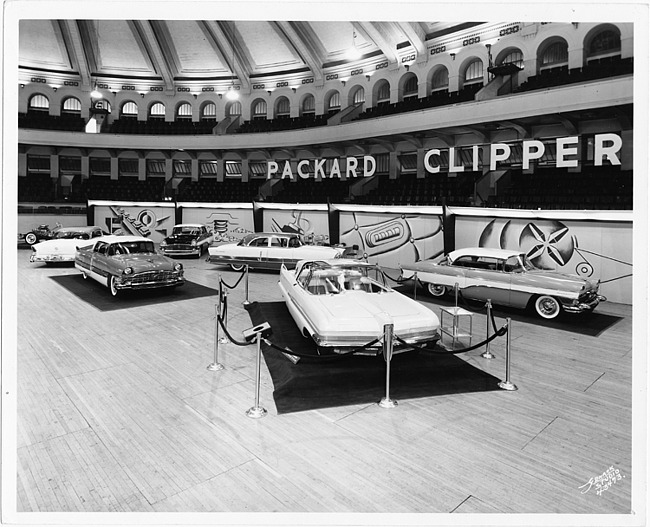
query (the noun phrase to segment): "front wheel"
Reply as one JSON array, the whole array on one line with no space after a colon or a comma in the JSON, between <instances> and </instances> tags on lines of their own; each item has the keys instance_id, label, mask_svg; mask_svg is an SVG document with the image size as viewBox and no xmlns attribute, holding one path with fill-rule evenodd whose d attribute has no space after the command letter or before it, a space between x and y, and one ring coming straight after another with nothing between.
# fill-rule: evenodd
<instances>
[{"instance_id":1,"label":"front wheel","mask_svg":"<svg viewBox=\"0 0 650 527\"><path fill-rule=\"evenodd\" d=\"M29 232L31 233L26 234L25 238L25 242L30 245L34 245L37 241L37 236L33 232Z\"/></svg>"},{"instance_id":2,"label":"front wheel","mask_svg":"<svg viewBox=\"0 0 650 527\"><path fill-rule=\"evenodd\" d=\"M444 296L446 292L446 287L443 285L428 283L427 286L427 291L431 296L438 297Z\"/></svg>"},{"instance_id":3,"label":"front wheel","mask_svg":"<svg viewBox=\"0 0 650 527\"><path fill-rule=\"evenodd\" d=\"M551 296L543 295L538 297L535 301L534 306L537 314L543 318L548 319L554 319L560 314L561 310L561 306L557 299Z\"/></svg>"},{"instance_id":4,"label":"front wheel","mask_svg":"<svg viewBox=\"0 0 650 527\"><path fill-rule=\"evenodd\" d=\"M110 291L112 296L115 297L118 295L118 290L116 286L116 278L112 275L109 280L109 285Z\"/></svg>"}]
</instances>

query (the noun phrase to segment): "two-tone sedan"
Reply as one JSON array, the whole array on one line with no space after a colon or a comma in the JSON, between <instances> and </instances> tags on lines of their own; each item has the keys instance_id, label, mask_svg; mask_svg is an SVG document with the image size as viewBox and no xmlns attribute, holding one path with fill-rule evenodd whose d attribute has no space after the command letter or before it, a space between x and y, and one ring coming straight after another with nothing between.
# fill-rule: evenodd
<instances>
[{"instance_id":1,"label":"two-tone sedan","mask_svg":"<svg viewBox=\"0 0 650 527\"><path fill-rule=\"evenodd\" d=\"M363 346L382 336L385 324L393 324L393 334L408 344L422 345L437 341L440 335L440 321L432 310L418 302L390 288L385 282L384 275L377 265L350 259L335 259L326 261L300 261L294 270L289 270L283 265L281 269L279 285L289 311L297 326L304 336L313 339L319 349L335 353L344 353ZM381 351L381 344L357 351L356 353L378 355ZM407 350L402 343L394 347L396 352Z\"/></svg>"},{"instance_id":2,"label":"two-tone sedan","mask_svg":"<svg viewBox=\"0 0 650 527\"><path fill-rule=\"evenodd\" d=\"M134 290L181 286L185 283L184 272L182 264L156 252L154 242L146 237L136 236L123 236L109 235L97 239L94 245L77 249L75 260L75 267L81 272L84 279L90 277L109 288L112 295L116 296L120 290Z\"/></svg>"},{"instance_id":3,"label":"two-tone sedan","mask_svg":"<svg viewBox=\"0 0 650 527\"><path fill-rule=\"evenodd\" d=\"M107 234L98 226L86 226L82 227L62 227L55 231L52 238L32 245L32 252L30 256L30 262L45 262L45 264L63 262L74 262L77 247L82 246L91 245L92 241Z\"/></svg>"},{"instance_id":4,"label":"two-tone sedan","mask_svg":"<svg viewBox=\"0 0 650 527\"><path fill-rule=\"evenodd\" d=\"M402 279L412 278L417 272L417 279L424 284L428 292L434 296L443 296L457 288L463 298L481 301L491 300L494 304L524 309L532 307L539 316L546 319L555 319L561 312L576 313L593 311L598 304L606 298L598 294L600 282L584 279L574 275L560 273L550 270L542 270L533 266L524 252L513 250L486 248L467 248L453 251L432 261L424 261L402 266Z\"/></svg>"},{"instance_id":5,"label":"two-tone sedan","mask_svg":"<svg viewBox=\"0 0 650 527\"><path fill-rule=\"evenodd\" d=\"M242 238L239 243L226 244L210 247L207 261L217 264L230 266L233 270L240 271L246 266L259 269L279 269L283 265L288 268L293 268L299 260L312 259L330 259L343 257L346 249L342 247L334 247L303 244L299 235L291 233L251 233Z\"/></svg>"},{"instance_id":6,"label":"two-tone sedan","mask_svg":"<svg viewBox=\"0 0 650 527\"><path fill-rule=\"evenodd\" d=\"M190 223L179 224L174 226L170 235L163 240L160 244L160 249L162 253L170 257L179 256L195 256L199 258L206 252L213 241L214 237L205 225Z\"/></svg>"}]
</instances>

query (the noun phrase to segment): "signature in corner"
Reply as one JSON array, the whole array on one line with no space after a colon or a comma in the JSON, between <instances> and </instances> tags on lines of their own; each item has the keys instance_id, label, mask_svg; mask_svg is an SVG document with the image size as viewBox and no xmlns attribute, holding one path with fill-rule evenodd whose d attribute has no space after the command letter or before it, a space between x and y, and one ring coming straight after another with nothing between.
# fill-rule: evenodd
<instances>
[{"instance_id":1,"label":"signature in corner","mask_svg":"<svg viewBox=\"0 0 650 527\"><path fill-rule=\"evenodd\" d=\"M620 470L611 465L606 471L599 475L594 477L591 477L587 483L579 487L579 489L583 489L580 494L584 494L590 491L592 487L596 489L596 494L600 495L611 487L617 482L622 480L626 475L621 475Z\"/></svg>"}]
</instances>

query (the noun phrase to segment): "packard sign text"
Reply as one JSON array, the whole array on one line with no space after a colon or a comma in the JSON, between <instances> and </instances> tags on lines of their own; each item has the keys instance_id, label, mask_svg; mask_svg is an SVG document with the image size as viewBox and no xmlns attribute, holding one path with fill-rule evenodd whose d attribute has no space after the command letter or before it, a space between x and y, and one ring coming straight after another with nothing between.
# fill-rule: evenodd
<instances>
[{"instance_id":1,"label":"packard sign text","mask_svg":"<svg viewBox=\"0 0 650 527\"><path fill-rule=\"evenodd\" d=\"M360 160L355 157L348 157L344 159L343 167L338 158L331 159L331 166L326 167L327 159L320 159L302 160L297 163L294 170L290 161L285 161L282 168L278 162L272 161L267 162L267 179L271 179L278 176L282 179L288 178L293 179L301 178L305 179L310 178L312 173L315 178L340 178L369 177L375 174L376 166L376 160L371 156L364 156L362 166L360 166Z\"/></svg>"}]
</instances>

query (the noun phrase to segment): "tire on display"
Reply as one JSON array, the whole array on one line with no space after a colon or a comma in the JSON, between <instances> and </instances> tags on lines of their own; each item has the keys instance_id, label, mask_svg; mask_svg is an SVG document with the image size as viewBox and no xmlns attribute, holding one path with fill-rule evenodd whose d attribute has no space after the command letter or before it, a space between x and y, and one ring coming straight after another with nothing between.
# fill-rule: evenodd
<instances>
[{"instance_id":1,"label":"tire on display","mask_svg":"<svg viewBox=\"0 0 650 527\"><path fill-rule=\"evenodd\" d=\"M442 285L430 283L428 283L426 287L427 291L431 296L438 297L444 296L446 292L446 287Z\"/></svg>"},{"instance_id":2,"label":"tire on display","mask_svg":"<svg viewBox=\"0 0 650 527\"><path fill-rule=\"evenodd\" d=\"M37 236L32 232L31 232L25 235L25 242L30 245L34 245L37 241Z\"/></svg>"},{"instance_id":3,"label":"tire on display","mask_svg":"<svg viewBox=\"0 0 650 527\"><path fill-rule=\"evenodd\" d=\"M558 300L551 296L547 295L541 295L535 299L534 306L536 313L541 317L547 319L554 319L560 314L561 310L561 306Z\"/></svg>"},{"instance_id":4,"label":"tire on display","mask_svg":"<svg viewBox=\"0 0 650 527\"><path fill-rule=\"evenodd\" d=\"M109 279L109 288L112 296L115 297L118 295L118 290L115 285L115 278L116 277L112 276Z\"/></svg>"},{"instance_id":5,"label":"tire on display","mask_svg":"<svg viewBox=\"0 0 650 527\"><path fill-rule=\"evenodd\" d=\"M245 267L245 265L243 264L230 264L231 269L235 271L242 271Z\"/></svg>"}]
</instances>

